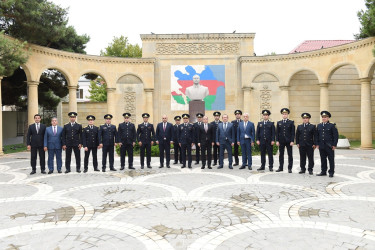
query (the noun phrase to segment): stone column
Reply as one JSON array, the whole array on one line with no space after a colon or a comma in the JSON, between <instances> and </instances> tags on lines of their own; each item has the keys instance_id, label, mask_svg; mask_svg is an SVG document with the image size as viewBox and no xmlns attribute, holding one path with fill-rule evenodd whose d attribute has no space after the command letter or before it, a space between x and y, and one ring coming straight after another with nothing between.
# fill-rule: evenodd
<instances>
[{"instance_id":1,"label":"stone column","mask_svg":"<svg viewBox=\"0 0 375 250\"><path fill-rule=\"evenodd\" d=\"M2 117L2 102L1 89L1 85L3 77L1 75L0 77L0 109L1 107L0 114L0 156L4 154L3 151L3 128L2 124L3 126Z\"/></svg>"},{"instance_id":2,"label":"stone column","mask_svg":"<svg viewBox=\"0 0 375 250\"><path fill-rule=\"evenodd\" d=\"M68 86L69 92L69 108L68 112L77 112L77 86ZM65 115L64 113L63 116Z\"/></svg>"},{"instance_id":3,"label":"stone column","mask_svg":"<svg viewBox=\"0 0 375 250\"><path fill-rule=\"evenodd\" d=\"M281 91L281 108L289 108L289 87L291 86L279 86L279 87Z\"/></svg>"},{"instance_id":4,"label":"stone column","mask_svg":"<svg viewBox=\"0 0 375 250\"><path fill-rule=\"evenodd\" d=\"M153 93L154 89L152 88L145 88L144 90L146 94L145 96L146 102L146 112L150 114L151 121L150 122L153 123L152 121L154 121L153 112Z\"/></svg>"},{"instance_id":5,"label":"stone column","mask_svg":"<svg viewBox=\"0 0 375 250\"><path fill-rule=\"evenodd\" d=\"M361 86L361 148L364 149L372 149L372 116L371 95L371 80L373 79L367 78L362 78L361 80L360 78Z\"/></svg>"},{"instance_id":6,"label":"stone column","mask_svg":"<svg viewBox=\"0 0 375 250\"><path fill-rule=\"evenodd\" d=\"M115 116L115 94L116 88L107 88L107 112L112 115Z\"/></svg>"},{"instance_id":7,"label":"stone column","mask_svg":"<svg viewBox=\"0 0 375 250\"><path fill-rule=\"evenodd\" d=\"M39 81L27 81L28 91L28 124L30 124L34 122L34 115L38 113L38 89Z\"/></svg>"},{"instance_id":8,"label":"stone column","mask_svg":"<svg viewBox=\"0 0 375 250\"><path fill-rule=\"evenodd\" d=\"M253 104L253 100L251 96L251 91L254 89L251 87L244 87L242 88L243 92L243 112L246 113L251 113L251 108Z\"/></svg>"},{"instance_id":9,"label":"stone column","mask_svg":"<svg viewBox=\"0 0 375 250\"><path fill-rule=\"evenodd\" d=\"M320 111L327 110L325 111L329 111L329 91L328 89L329 83L321 83L319 84L320 88Z\"/></svg>"}]
</instances>

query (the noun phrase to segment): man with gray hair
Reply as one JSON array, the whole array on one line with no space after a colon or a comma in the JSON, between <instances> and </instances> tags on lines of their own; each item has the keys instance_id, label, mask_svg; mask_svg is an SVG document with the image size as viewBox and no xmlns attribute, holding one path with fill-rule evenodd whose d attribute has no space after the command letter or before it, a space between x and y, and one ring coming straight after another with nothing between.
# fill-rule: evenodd
<instances>
[{"instance_id":1,"label":"man with gray hair","mask_svg":"<svg viewBox=\"0 0 375 250\"><path fill-rule=\"evenodd\" d=\"M48 166L49 170L48 174L52 174L54 170L54 155L56 155L57 168L58 172L58 173L62 173L61 169L62 167L62 138L63 128L59 126L58 125L58 121L56 117L51 118L51 126L47 128L46 127L46 131L44 135L44 151L48 151Z\"/></svg>"},{"instance_id":2,"label":"man with gray hair","mask_svg":"<svg viewBox=\"0 0 375 250\"><path fill-rule=\"evenodd\" d=\"M253 123L248 120L249 118L249 114L244 112L243 117L243 121L239 122L237 130L237 145L241 145L242 153L242 165L239 169L245 169L247 164L249 170L252 170L252 155L251 148L254 144L255 140L255 130L254 123Z\"/></svg>"}]
</instances>

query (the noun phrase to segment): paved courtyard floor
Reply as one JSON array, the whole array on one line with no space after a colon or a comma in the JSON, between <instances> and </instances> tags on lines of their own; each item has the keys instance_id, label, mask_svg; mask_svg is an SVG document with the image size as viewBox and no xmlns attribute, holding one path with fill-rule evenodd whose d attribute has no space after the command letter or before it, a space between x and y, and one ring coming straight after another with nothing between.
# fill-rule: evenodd
<instances>
[{"instance_id":1,"label":"paved courtyard floor","mask_svg":"<svg viewBox=\"0 0 375 250\"><path fill-rule=\"evenodd\" d=\"M37 174L30 176L29 153L25 152L0 157L0 249L209 249L375 249L375 151L336 150L336 173L334 178L312 176L298 173L299 158L295 147L293 173L259 172L235 168L231 171L226 165L224 169L201 170L199 165L194 165L192 169L181 169L179 165L172 165L171 169L159 169L159 158L152 158L152 170L140 170L139 157L135 157L135 171L94 172L91 165L88 173L80 173L41 175L39 166ZM315 174L320 172L320 161L315 151ZM257 155L253 160L253 169L260 167L260 159ZM119 158L115 157L115 167L119 170ZM279 160L275 159L277 169Z\"/></svg>"}]
</instances>

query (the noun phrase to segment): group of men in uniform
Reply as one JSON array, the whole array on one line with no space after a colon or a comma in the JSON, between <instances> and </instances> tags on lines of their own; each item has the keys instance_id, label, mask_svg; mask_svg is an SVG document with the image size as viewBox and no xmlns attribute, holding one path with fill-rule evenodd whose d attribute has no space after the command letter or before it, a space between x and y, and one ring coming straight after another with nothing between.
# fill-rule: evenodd
<instances>
[{"instance_id":1,"label":"group of men in uniform","mask_svg":"<svg viewBox=\"0 0 375 250\"><path fill-rule=\"evenodd\" d=\"M44 151L48 150L49 158L48 162L49 174L53 173L54 169L53 162L54 155L56 155L58 172L61 173L61 149L66 150L65 173L71 172L70 164L72 152L74 152L76 161L76 171L81 173L81 147L84 147L84 173L88 171L89 156L92 151L94 171L99 171L97 157L97 149L102 148L102 171L106 172L107 155L109 159L109 169L114 172L114 147L120 145L120 156L121 170L125 169L125 158L128 154L128 169L135 169L133 163L133 149L137 141L140 147L140 158L141 170L145 167L145 153L146 155L146 167L151 169L151 146L155 143L159 146L160 168L166 167L170 169L170 151L172 144L174 148L174 164L182 164L181 168L192 168L192 150L195 145L196 153L196 164L202 163L203 170L206 166L210 169L219 163L218 169L224 167L224 152L227 151L230 170L239 164L239 149L241 145L242 157L242 164L240 169L252 169L252 148L256 142L259 146L261 154L261 166L258 171L265 170L266 154L268 154L269 170L273 172L273 147L275 143L279 148L279 167L276 172L284 171L284 153L285 147L288 155L288 172L292 174L293 160L292 149L295 141L299 149L301 174L306 173L306 157L309 161L308 168L309 175L313 175L314 159L314 149L319 148L321 160L321 171L318 176L327 175L327 157L330 165L329 176L334 177L334 151L336 147L338 138L338 132L335 124L328 121L331 115L328 111L321 111L322 121L317 127L309 122L311 115L305 112L301 115L303 123L295 129L294 121L288 119L290 111L287 107L280 110L283 119L276 123L269 121L270 110L262 110L263 120L257 123L256 133L254 123L249 121L249 114L245 113L242 120L242 111L238 109L234 112L236 119L231 122L228 121L228 115L224 114L220 120L221 113L217 111L213 113L214 121L208 123L208 117L200 113L196 114L197 122L193 124L189 123L189 113L174 117L175 124L169 123L166 115L162 115L162 121L154 128L153 124L148 122L150 115L146 113L142 114L143 121L136 129L134 124L130 122L131 113L123 113L124 121L118 125L118 130L111 122L113 117L110 113L104 116L105 124L98 127L94 125L95 116L87 115L88 126L84 127L76 122L77 112L69 112L69 122L62 127L57 126L57 118L52 119L52 126L47 128L40 121L40 115L34 115L35 123L29 126L27 137L28 148L31 152L32 175L36 173L36 163L37 151L39 151L41 170L45 174Z\"/></svg>"}]
</instances>

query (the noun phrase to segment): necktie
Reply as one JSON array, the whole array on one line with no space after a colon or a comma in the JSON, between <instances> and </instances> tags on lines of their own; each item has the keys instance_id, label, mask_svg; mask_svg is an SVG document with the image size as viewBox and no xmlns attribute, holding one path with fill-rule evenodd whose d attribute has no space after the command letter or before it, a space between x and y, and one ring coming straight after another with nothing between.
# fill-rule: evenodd
<instances>
[{"instance_id":1,"label":"necktie","mask_svg":"<svg viewBox=\"0 0 375 250\"><path fill-rule=\"evenodd\" d=\"M207 127L207 124L204 125L205 129L206 134L208 129Z\"/></svg>"},{"instance_id":2,"label":"necktie","mask_svg":"<svg viewBox=\"0 0 375 250\"><path fill-rule=\"evenodd\" d=\"M165 133L166 127L166 123L163 123L163 130Z\"/></svg>"},{"instance_id":3,"label":"necktie","mask_svg":"<svg viewBox=\"0 0 375 250\"><path fill-rule=\"evenodd\" d=\"M90 127L91 130L93 128L91 124Z\"/></svg>"},{"instance_id":4,"label":"necktie","mask_svg":"<svg viewBox=\"0 0 375 250\"><path fill-rule=\"evenodd\" d=\"M226 132L227 128L227 123L225 123L224 125L224 129Z\"/></svg>"},{"instance_id":5,"label":"necktie","mask_svg":"<svg viewBox=\"0 0 375 250\"><path fill-rule=\"evenodd\" d=\"M37 123L36 125L37 135L39 132L39 123Z\"/></svg>"},{"instance_id":6,"label":"necktie","mask_svg":"<svg viewBox=\"0 0 375 250\"><path fill-rule=\"evenodd\" d=\"M53 130L53 134L56 135L56 127L54 125Z\"/></svg>"},{"instance_id":7,"label":"necktie","mask_svg":"<svg viewBox=\"0 0 375 250\"><path fill-rule=\"evenodd\" d=\"M247 126L247 122L245 122L245 128L244 126L245 130Z\"/></svg>"}]
</instances>

